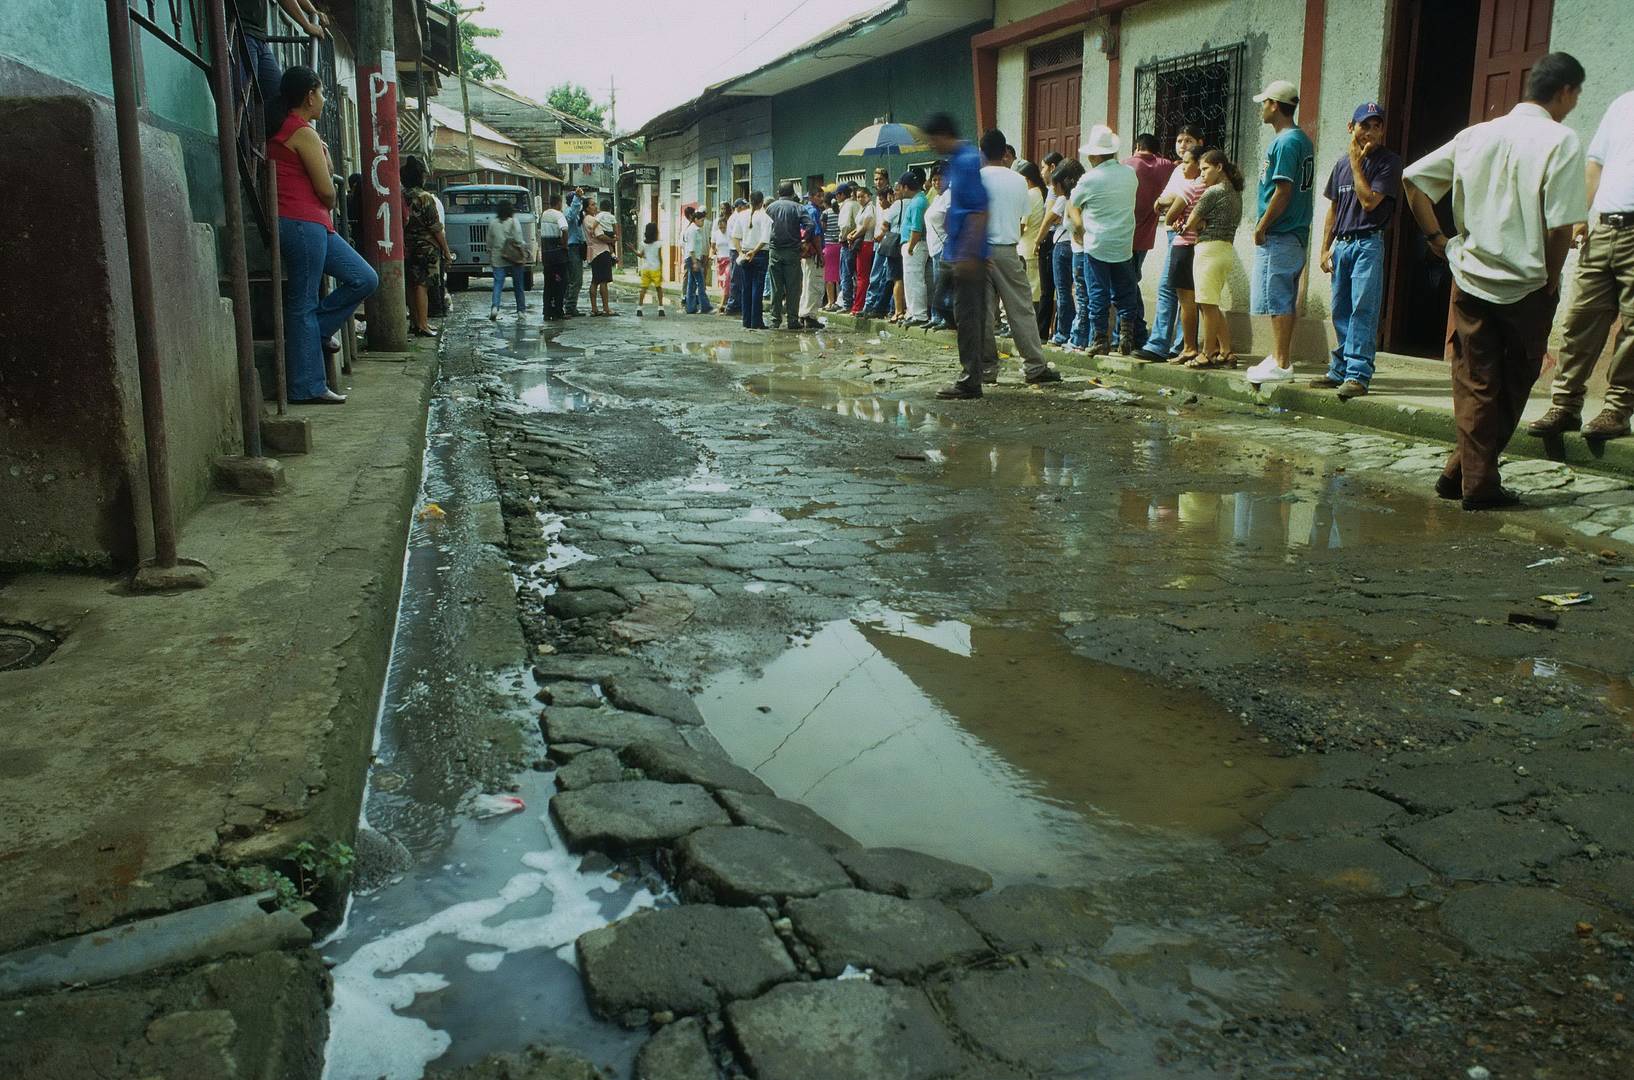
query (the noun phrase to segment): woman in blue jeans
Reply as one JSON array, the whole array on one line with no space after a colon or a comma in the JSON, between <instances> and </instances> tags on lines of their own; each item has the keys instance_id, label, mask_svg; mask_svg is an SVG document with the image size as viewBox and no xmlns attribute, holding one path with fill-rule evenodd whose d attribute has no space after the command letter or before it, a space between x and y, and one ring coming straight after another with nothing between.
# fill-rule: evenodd
<instances>
[{"instance_id":1,"label":"woman in blue jeans","mask_svg":"<svg viewBox=\"0 0 1634 1080\"><path fill-rule=\"evenodd\" d=\"M337 200L328 153L312 123L322 114L325 100L320 80L311 67L293 66L282 75L280 99L285 118L268 142L268 153L276 170L278 189L279 243L286 279L283 296L286 372L290 402L301 404L343 404L347 398L328 387L323 343L338 331L360 303L375 291L379 280L374 270L334 230L331 216ZM319 287L324 275L335 278L335 287L320 300Z\"/></svg>"}]
</instances>

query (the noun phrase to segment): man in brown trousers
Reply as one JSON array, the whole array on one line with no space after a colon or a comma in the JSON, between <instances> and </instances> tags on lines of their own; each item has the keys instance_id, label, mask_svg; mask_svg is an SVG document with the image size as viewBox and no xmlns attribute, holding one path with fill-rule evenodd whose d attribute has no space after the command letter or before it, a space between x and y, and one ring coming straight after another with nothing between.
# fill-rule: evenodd
<instances>
[{"instance_id":1,"label":"man in brown trousers","mask_svg":"<svg viewBox=\"0 0 1634 1080\"><path fill-rule=\"evenodd\" d=\"M1576 239L1581 246L1574 281L1573 294L1563 321L1564 342L1560 355L1560 367L1552 389L1553 408L1528 426L1529 433L1545 438L1580 429L1588 439L1602 440L1630 435L1630 418L1634 411L1634 90L1620 95L1607 110L1587 151L1587 189L1591 207L1589 224L1579 227ZM1580 424L1587 382L1601 356L1613 322L1620 316L1621 322L1608 371L1604 409L1586 424Z\"/></svg>"},{"instance_id":2,"label":"man in brown trousers","mask_svg":"<svg viewBox=\"0 0 1634 1080\"><path fill-rule=\"evenodd\" d=\"M1586 73L1576 59L1562 52L1541 57L1529 74L1524 100L1506 115L1465 129L1449 142L1407 168L1403 186L1416 221L1429 238L1432 251L1449 262L1454 281L1453 312L1456 336L1451 368L1457 443L1435 488L1441 498L1461 498L1464 510L1489 510L1519 505L1519 496L1500 485L1498 459L1513 434L1541 368L1558 299L1560 275L1575 227L1587 219L1584 154L1577 135L1562 122L1577 104ZM1449 238L1441 233L1433 203L1451 192L1455 234Z\"/></svg>"}]
</instances>

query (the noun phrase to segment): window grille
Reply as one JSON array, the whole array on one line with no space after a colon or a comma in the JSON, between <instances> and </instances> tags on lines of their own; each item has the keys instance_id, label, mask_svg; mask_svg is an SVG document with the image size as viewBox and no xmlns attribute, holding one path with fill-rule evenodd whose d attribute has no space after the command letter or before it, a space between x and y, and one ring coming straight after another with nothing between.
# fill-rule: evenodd
<instances>
[{"instance_id":1,"label":"window grille","mask_svg":"<svg viewBox=\"0 0 1634 1080\"><path fill-rule=\"evenodd\" d=\"M1137 131L1155 134L1164 153L1171 153L1174 140L1182 126L1193 125L1204 131L1204 143L1221 148L1239 163L1240 118L1242 113L1241 80L1245 44L1241 42L1221 48L1185 55L1137 67L1135 75L1135 114Z\"/></svg>"},{"instance_id":2,"label":"window grille","mask_svg":"<svg viewBox=\"0 0 1634 1080\"><path fill-rule=\"evenodd\" d=\"M1075 33L1040 45L1029 50L1027 57L1028 73L1034 73L1062 67L1081 66L1083 53L1083 33Z\"/></svg>"},{"instance_id":3,"label":"window grille","mask_svg":"<svg viewBox=\"0 0 1634 1080\"><path fill-rule=\"evenodd\" d=\"M836 174L836 185L840 184L851 183L859 185L865 183L867 174L865 170L856 170L852 171L842 171Z\"/></svg>"}]
</instances>

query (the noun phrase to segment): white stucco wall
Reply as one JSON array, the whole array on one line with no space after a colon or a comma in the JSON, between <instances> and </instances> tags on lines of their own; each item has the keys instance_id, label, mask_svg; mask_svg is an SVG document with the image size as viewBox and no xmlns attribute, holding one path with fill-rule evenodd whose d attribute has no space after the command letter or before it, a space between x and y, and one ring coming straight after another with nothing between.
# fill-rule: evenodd
<instances>
[{"instance_id":1,"label":"white stucco wall","mask_svg":"<svg viewBox=\"0 0 1634 1080\"><path fill-rule=\"evenodd\" d=\"M1117 129L1127 145L1137 133L1135 85L1138 66L1204 50L1245 42L1239 101L1237 160L1246 179L1243 221L1236 240L1239 264L1231 277L1226 307L1245 312L1250 304L1247 268L1253 264L1252 234L1257 181L1273 132L1260 121L1258 107L1250 99L1270 80L1283 78L1298 84L1303 50L1303 0L1154 0L1131 9L1124 14L1121 38L1120 102ZM1315 318L1327 317L1326 281L1315 267L1307 276L1305 315ZM1371 7L1383 0L1347 0L1329 6L1330 19L1345 6ZM1157 274L1144 274L1143 288L1150 303L1155 302ZM1316 152L1318 177L1322 174L1326 150L1319 140ZM1325 116L1331 110L1330 89L1324 85L1321 108ZM1383 51L1374 45L1371 57L1377 68ZM1104 77L1101 104L1095 111L1104 116ZM1326 205L1317 205L1318 223Z\"/></svg>"},{"instance_id":2,"label":"white stucco wall","mask_svg":"<svg viewBox=\"0 0 1634 1080\"><path fill-rule=\"evenodd\" d=\"M671 211L675 204L670 198L671 180L681 180L679 205L698 202L702 195L702 177L699 165L699 132L696 126L675 135L648 140L644 152L639 159L641 163L657 165L661 171L657 188L659 205L658 221L660 242L668 249L679 245L679 231L684 221ZM653 219L650 193L651 189L645 186L640 189L639 224L644 233L645 225ZM671 259L665 258L665 280L671 280Z\"/></svg>"}]
</instances>

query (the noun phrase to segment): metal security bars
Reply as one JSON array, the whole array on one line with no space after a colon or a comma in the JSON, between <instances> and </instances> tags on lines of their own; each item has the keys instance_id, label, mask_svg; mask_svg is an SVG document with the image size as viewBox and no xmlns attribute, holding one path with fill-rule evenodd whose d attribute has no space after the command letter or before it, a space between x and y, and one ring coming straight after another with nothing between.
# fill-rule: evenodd
<instances>
[{"instance_id":1,"label":"metal security bars","mask_svg":"<svg viewBox=\"0 0 1634 1080\"><path fill-rule=\"evenodd\" d=\"M1181 56L1137 67L1135 75L1135 111L1137 131L1154 133L1167 154L1180 128L1189 124L1203 130L1206 144L1223 148L1234 160L1238 159L1240 117L1242 112L1241 79L1245 42Z\"/></svg>"},{"instance_id":2,"label":"metal security bars","mask_svg":"<svg viewBox=\"0 0 1634 1080\"><path fill-rule=\"evenodd\" d=\"M206 45L208 28L204 3L200 0L129 0L129 18L136 24L163 42L207 74L212 70Z\"/></svg>"}]
</instances>

